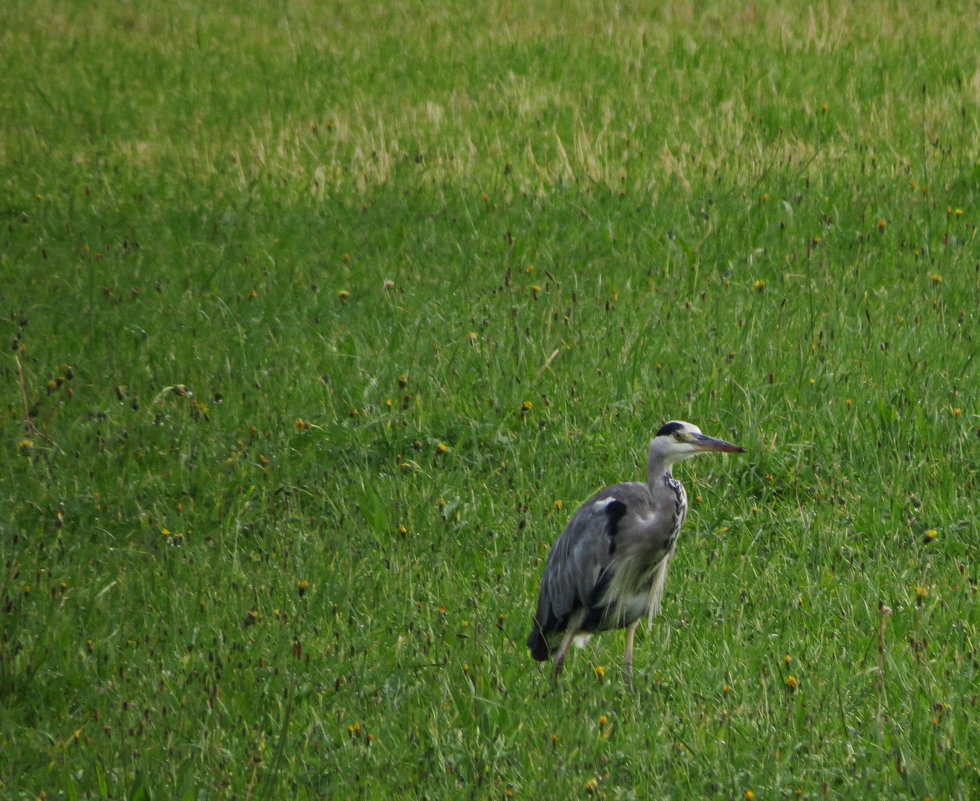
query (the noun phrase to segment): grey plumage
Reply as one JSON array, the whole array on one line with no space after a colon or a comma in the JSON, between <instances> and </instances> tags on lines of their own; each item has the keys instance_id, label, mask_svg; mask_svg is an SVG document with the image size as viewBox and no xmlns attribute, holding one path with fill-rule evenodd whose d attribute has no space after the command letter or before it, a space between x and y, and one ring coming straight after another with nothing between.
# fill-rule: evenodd
<instances>
[{"instance_id":1,"label":"grey plumage","mask_svg":"<svg viewBox=\"0 0 980 801\"><path fill-rule=\"evenodd\" d=\"M535 660L544 661L554 654L554 675L559 675L572 638L615 628L627 628L624 670L628 678L631 672L633 639L636 626L643 617L658 614L667 571L687 509L687 495L681 483L671 475L674 462L708 451L744 452L739 446L703 435L696 426L676 420L663 425L649 445L647 482L623 482L606 488L593 495L577 510L549 553L540 586L537 611L527 643Z\"/></svg>"}]
</instances>

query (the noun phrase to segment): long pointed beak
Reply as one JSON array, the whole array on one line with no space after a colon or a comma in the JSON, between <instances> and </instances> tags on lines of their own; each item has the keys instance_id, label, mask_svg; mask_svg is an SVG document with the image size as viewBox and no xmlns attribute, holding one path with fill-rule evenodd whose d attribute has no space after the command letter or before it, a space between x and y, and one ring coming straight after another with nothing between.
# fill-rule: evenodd
<instances>
[{"instance_id":1,"label":"long pointed beak","mask_svg":"<svg viewBox=\"0 0 980 801\"><path fill-rule=\"evenodd\" d=\"M702 434L697 434L692 437L692 442L699 450L706 451L715 451L735 453L745 453L745 449L732 443Z\"/></svg>"}]
</instances>

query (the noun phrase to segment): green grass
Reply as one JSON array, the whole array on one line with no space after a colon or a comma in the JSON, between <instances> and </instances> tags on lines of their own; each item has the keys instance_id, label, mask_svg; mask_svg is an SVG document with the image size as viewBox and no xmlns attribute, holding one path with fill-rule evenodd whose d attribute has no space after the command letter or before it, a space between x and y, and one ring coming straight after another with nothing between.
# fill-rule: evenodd
<instances>
[{"instance_id":1,"label":"green grass","mask_svg":"<svg viewBox=\"0 0 980 801\"><path fill-rule=\"evenodd\" d=\"M549 798L972 799L980 790L977 472L980 149L976 3L537 3L177 3L110 4L10 2L0 23L0 384L3 413L0 472L0 796L6 799ZM544 557L577 503L603 484L642 476L645 444L660 422L684 418L749 450L679 466L693 503L657 623L638 634L633 691L620 681L623 635L607 634L572 655L557 689L524 647Z\"/></svg>"}]
</instances>

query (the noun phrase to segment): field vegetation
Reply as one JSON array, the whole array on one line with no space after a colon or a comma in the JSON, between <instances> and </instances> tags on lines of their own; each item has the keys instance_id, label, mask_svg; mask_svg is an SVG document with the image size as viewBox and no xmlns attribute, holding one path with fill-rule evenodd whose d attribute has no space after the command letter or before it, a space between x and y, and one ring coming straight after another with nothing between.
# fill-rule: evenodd
<instances>
[{"instance_id":1,"label":"field vegetation","mask_svg":"<svg viewBox=\"0 0 980 801\"><path fill-rule=\"evenodd\" d=\"M0 672L0 797L7 799L773 799L972 799L980 794L980 633L977 518L980 159L980 33L975 2L442 2L75 2L10 0L0 16ZM658 621L638 632L632 690L621 679L623 635L605 634L571 655L557 687L524 647L545 555L578 503L603 484L642 477L648 438L665 419L687 419L749 451L679 465L692 502Z\"/></svg>"}]
</instances>

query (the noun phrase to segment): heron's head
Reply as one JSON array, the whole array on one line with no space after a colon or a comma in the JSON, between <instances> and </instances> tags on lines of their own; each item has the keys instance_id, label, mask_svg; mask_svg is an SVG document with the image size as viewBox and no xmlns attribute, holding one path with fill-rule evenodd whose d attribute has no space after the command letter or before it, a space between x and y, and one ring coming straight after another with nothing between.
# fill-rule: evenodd
<instances>
[{"instance_id":1,"label":"heron's head","mask_svg":"<svg viewBox=\"0 0 980 801\"><path fill-rule=\"evenodd\" d=\"M705 435L696 425L682 421L669 421L661 427L651 442L651 456L656 455L668 465L681 460L706 452L719 452L742 453L745 449L726 441Z\"/></svg>"}]
</instances>

